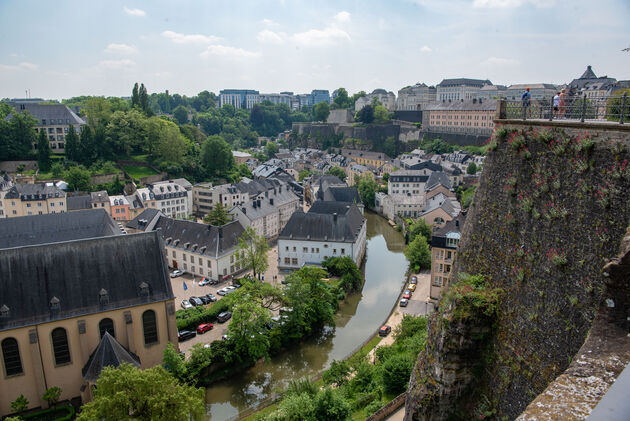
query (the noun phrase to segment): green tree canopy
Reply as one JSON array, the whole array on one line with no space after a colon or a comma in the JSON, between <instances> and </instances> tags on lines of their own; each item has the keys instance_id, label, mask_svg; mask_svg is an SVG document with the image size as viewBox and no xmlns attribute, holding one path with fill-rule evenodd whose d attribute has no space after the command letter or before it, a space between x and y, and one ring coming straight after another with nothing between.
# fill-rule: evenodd
<instances>
[{"instance_id":1,"label":"green tree canopy","mask_svg":"<svg viewBox=\"0 0 630 421\"><path fill-rule=\"evenodd\" d=\"M391 120L389 111L388 111L386 107L382 105L376 105L374 108L374 123L380 124L384 124L389 122Z\"/></svg>"},{"instance_id":2,"label":"green tree canopy","mask_svg":"<svg viewBox=\"0 0 630 421\"><path fill-rule=\"evenodd\" d=\"M298 181L303 181L305 177L306 178L309 177L311 174L310 170L306 169L304 169L298 173Z\"/></svg>"},{"instance_id":3,"label":"green tree canopy","mask_svg":"<svg viewBox=\"0 0 630 421\"><path fill-rule=\"evenodd\" d=\"M192 420L201 421L205 419L204 395L203 389L181 384L162 367L157 366L144 370L138 369L126 363L117 368L107 367L103 370L95 388L94 400L84 405L81 412L77 417L77 421L113 421L135 419L150 421L185 421Z\"/></svg>"},{"instance_id":4,"label":"green tree canopy","mask_svg":"<svg viewBox=\"0 0 630 421\"><path fill-rule=\"evenodd\" d=\"M331 108L336 109L344 109L349 108L353 105L352 101L349 97L346 89L342 87L337 89L337 94L332 104Z\"/></svg>"},{"instance_id":5,"label":"green tree canopy","mask_svg":"<svg viewBox=\"0 0 630 421\"><path fill-rule=\"evenodd\" d=\"M269 245L267 241L264 237L257 235L253 228L251 227L247 227L239 239L239 243L237 255L237 262L244 268L252 270L254 277L258 276L259 277L268 267L267 253L269 249Z\"/></svg>"},{"instance_id":6,"label":"green tree canopy","mask_svg":"<svg viewBox=\"0 0 630 421\"><path fill-rule=\"evenodd\" d=\"M267 332L267 325L271 320L271 315L270 311L262 306L259 300L250 299L241 301L234 305L232 317L229 327L230 335L230 339L234 344L236 355L240 358L254 361L260 358L269 356L270 341Z\"/></svg>"},{"instance_id":7,"label":"green tree canopy","mask_svg":"<svg viewBox=\"0 0 630 421\"><path fill-rule=\"evenodd\" d=\"M325 173L331 175L332 175L337 177L343 181L345 181L346 177L347 176L345 172L341 167L337 166L333 166Z\"/></svg>"},{"instance_id":8,"label":"green tree canopy","mask_svg":"<svg viewBox=\"0 0 630 421\"><path fill-rule=\"evenodd\" d=\"M206 215L203 219L204 223L216 226L221 226L226 224L231 220L230 215L226 211L222 204L219 201L214 207L211 212Z\"/></svg>"},{"instance_id":9,"label":"green tree canopy","mask_svg":"<svg viewBox=\"0 0 630 421\"><path fill-rule=\"evenodd\" d=\"M357 181L355 181L361 199L366 207L374 207L375 203L375 194L379 187L376 181L372 178L366 175L367 176L360 176Z\"/></svg>"},{"instance_id":10,"label":"green tree canopy","mask_svg":"<svg viewBox=\"0 0 630 421\"><path fill-rule=\"evenodd\" d=\"M476 162L471 162L468 166L466 171L468 175L473 175L477 173L477 165L474 163Z\"/></svg>"},{"instance_id":11,"label":"green tree canopy","mask_svg":"<svg viewBox=\"0 0 630 421\"><path fill-rule=\"evenodd\" d=\"M382 380L385 392L393 394L398 394L402 392L406 389L413 365L413 361L403 355L393 355L384 362L383 366L382 375L383 379Z\"/></svg>"},{"instance_id":12,"label":"green tree canopy","mask_svg":"<svg viewBox=\"0 0 630 421\"><path fill-rule=\"evenodd\" d=\"M267 157L267 159L271 159L274 158L276 153L278 153L279 149L278 145L274 142L270 141L266 143L265 148L265 153Z\"/></svg>"},{"instance_id":13,"label":"green tree canopy","mask_svg":"<svg viewBox=\"0 0 630 421\"><path fill-rule=\"evenodd\" d=\"M222 136L214 135L207 138L203 145L202 152L202 162L209 176L214 177L223 175L233 168L234 164L234 160L231 149L228 143L224 140Z\"/></svg>"},{"instance_id":14,"label":"green tree canopy","mask_svg":"<svg viewBox=\"0 0 630 421\"><path fill-rule=\"evenodd\" d=\"M63 178L67 182L69 186L69 190L82 191L88 191L90 187L91 183L91 176L90 172L81 166L72 166L64 173Z\"/></svg>"},{"instance_id":15,"label":"green tree canopy","mask_svg":"<svg viewBox=\"0 0 630 421\"><path fill-rule=\"evenodd\" d=\"M419 218L409 226L409 242L413 242L417 235L422 235L429 244L432 238L432 229L431 225L427 224L423 218Z\"/></svg>"},{"instance_id":16,"label":"green tree canopy","mask_svg":"<svg viewBox=\"0 0 630 421\"><path fill-rule=\"evenodd\" d=\"M325 122L327 120L328 116L330 113L330 109L329 105L325 102L321 102L314 105L314 117L316 121L321 121Z\"/></svg>"},{"instance_id":17,"label":"green tree canopy","mask_svg":"<svg viewBox=\"0 0 630 421\"><path fill-rule=\"evenodd\" d=\"M373 122L374 120L374 108L370 105L368 104L362 108L356 113L355 120L359 121L365 124L369 124Z\"/></svg>"},{"instance_id":18,"label":"green tree canopy","mask_svg":"<svg viewBox=\"0 0 630 421\"><path fill-rule=\"evenodd\" d=\"M37 155L38 165L39 169L46 172L50 170L51 164L51 150L49 141L44 129L39 130L38 142Z\"/></svg>"},{"instance_id":19,"label":"green tree canopy","mask_svg":"<svg viewBox=\"0 0 630 421\"><path fill-rule=\"evenodd\" d=\"M413 271L418 273L421 269L430 268L431 266L431 255L427 241L423 235L417 235L413 241L406 246L404 253L408 260Z\"/></svg>"},{"instance_id":20,"label":"green tree canopy","mask_svg":"<svg viewBox=\"0 0 630 421\"><path fill-rule=\"evenodd\" d=\"M188 111L185 106L179 105L173 111L173 116L177 121L180 125L186 124L188 121Z\"/></svg>"},{"instance_id":21,"label":"green tree canopy","mask_svg":"<svg viewBox=\"0 0 630 421\"><path fill-rule=\"evenodd\" d=\"M68 160L77 162L79 158L80 150L79 143L79 139L74 126L70 123L68 130L68 132L65 138L65 155Z\"/></svg>"}]
</instances>

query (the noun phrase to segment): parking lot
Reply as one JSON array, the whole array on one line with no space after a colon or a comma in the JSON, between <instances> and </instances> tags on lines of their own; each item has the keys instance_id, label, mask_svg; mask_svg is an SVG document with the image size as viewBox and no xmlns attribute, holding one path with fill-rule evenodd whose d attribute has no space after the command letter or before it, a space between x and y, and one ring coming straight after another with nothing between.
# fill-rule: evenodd
<instances>
[{"instance_id":1,"label":"parking lot","mask_svg":"<svg viewBox=\"0 0 630 421\"><path fill-rule=\"evenodd\" d=\"M398 307L397 311L403 314L420 315L430 314L434 309L434 304L430 302L429 296L430 292L430 271L426 270L414 275L418 280L416 289L409 300L407 307Z\"/></svg>"}]
</instances>

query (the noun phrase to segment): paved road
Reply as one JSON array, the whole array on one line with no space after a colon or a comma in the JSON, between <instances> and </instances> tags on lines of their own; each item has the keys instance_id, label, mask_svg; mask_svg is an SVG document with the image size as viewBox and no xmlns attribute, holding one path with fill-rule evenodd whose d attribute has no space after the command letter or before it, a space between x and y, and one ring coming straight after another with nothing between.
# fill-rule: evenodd
<instances>
[{"instance_id":1,"label":"paved road","mask_svg":"<svg viewBox=\"0 0 630 421\"><path fill-rule=\"evenodd\" d=\"M430 272L427 270L413 275L417 276L418 280L417 287L408 303L407 307L398 307L397 311L403 314L420 315L430 314L434 309L433 303L429 302L430 286Z\"/></svg>"}]
</instances>

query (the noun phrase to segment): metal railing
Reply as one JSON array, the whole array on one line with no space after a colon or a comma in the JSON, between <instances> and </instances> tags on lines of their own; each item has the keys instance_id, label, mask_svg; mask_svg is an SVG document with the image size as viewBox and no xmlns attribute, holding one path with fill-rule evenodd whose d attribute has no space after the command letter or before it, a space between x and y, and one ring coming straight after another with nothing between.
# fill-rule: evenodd
<instances>
[{"instance_id":1,"label":"metal railing","mask_svg":"<svg viewBox=\"0 0 630 421\"><path fill-rule=\"evenodd\" d=\"M584 122L591 121L608 121L623 124L630 119L630 102L625 91L623 95L601 96L589 96L585 94L567 95L557 100L550 98L544 98L540 100L531 99L528 105L522 101L505 100L505 109L498 112L501 119L542 119L551 121L556 120L568 120Z\"/></svg>"}]
</instances>

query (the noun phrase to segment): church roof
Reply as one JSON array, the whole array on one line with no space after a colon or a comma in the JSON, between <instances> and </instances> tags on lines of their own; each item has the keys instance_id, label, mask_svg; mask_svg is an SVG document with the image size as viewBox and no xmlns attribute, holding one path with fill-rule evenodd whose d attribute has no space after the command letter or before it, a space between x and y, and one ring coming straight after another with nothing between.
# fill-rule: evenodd
<instances>
[{"instance_id":1,"label":"church roof","mask_svg":"<svg viewBox=\"0 0 630 421\"><path fill-rule=\"evenodd\" d=\"M138 356L128 351L112 336L106 330L98 346L89 358L87 364L82 368L83 379L90 382L95 383L99 378L104 368L108 366L117 367L124 363L131 364L140 368L140 360Z\"/></svg>"},{"instance_id":2,"label":"church roof","mask_svg":"<svg viewBox=\"0 0 630 421\"><path fill-rule=\"evenodd\" d=\"M585 71L580 78L581 79L596 79L597 77L593 71L591 65L588 65Z\"/></svg>"}]
</instances>

